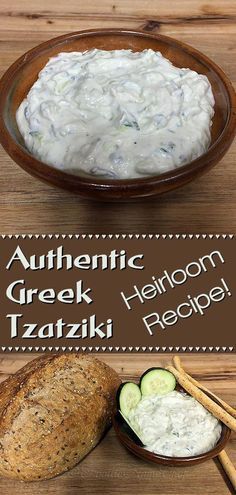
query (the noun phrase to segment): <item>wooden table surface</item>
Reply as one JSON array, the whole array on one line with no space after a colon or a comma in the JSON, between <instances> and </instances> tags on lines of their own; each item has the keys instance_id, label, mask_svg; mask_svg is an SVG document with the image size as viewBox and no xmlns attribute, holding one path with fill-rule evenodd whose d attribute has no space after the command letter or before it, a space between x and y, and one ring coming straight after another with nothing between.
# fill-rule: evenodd
<instances>
[{"instance_id":1,"label":"wooden table surface","mask_svg":"<svg viewBox=\"0 0 236 495\"><path fill-rule=\"evenodd\" d=\"M235 167L236 145L234 144L220 164L206 175L183 188L167 194L157 199L138 201L134 203L103 204L80 198L73 194L50 187L29 176L16 165L1 148L0 152L0 206L1 210L0 223L0 233L119 233L123 232L130 233L180 233L201 232L228 233L236 231L236 171ZM41 42L64 33L88 28L113 27L139 28L158 33L169 35L192 45L206 54L222 67L234 84L236 80L236 4L235 0L112 0L89 0L82 2L75 0L30 0L0 0L0 70L2 74L15 59L34 46Z\"/></svg>"},{"instance_id":2,"label":"wooden table surface","mask_svg":"<svg viewBox=\"0 0 236 495\"><path fill-rule=\"evenodd\" d=\"M99 445L77 466L69 472L59 477L49 481L36 483L24 483L0 479L0 494L5 495L42 495L46 494L61 495L129 495L133 493L139 495L227 495L234 492L225 478L218 461L210 460L200 465L186 468L172 468L145 463L126 451L116 438L114 431L112 428ZM188 371L210 389L233 406L236 407L236 355L182 355L183 363ZM101 358L116 370L121 376L123 380L132 380L139 376L147 368L153 366L163 366L172 358L167 355L140 354L124 355L114 355L104 354ZM35 356L28 354L10 355L0 354L0 382L13 373ZM232 434L226 450L236 466L236 435Z\"/></svg>"}]
</instances>

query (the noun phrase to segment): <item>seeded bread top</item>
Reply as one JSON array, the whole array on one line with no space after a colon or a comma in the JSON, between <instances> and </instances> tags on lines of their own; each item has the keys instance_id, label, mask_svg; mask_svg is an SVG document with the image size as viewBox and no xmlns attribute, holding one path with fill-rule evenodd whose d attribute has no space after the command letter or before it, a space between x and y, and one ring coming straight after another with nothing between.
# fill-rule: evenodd
<instances>
[{"instance_id":1,"label":"seeded bread top","mask_svg":"<svg viewBox=\"0 0 236 495\"><path fill-rule=\"evenodd\" d=\"M0 470L3 474L11 476L13 472L21 479L35 479L33 472L38 479L46 479L66 470L74 465L95 446L110 422L112 413L114 411L116 391L120 383L118 375L107 365L91 356L72 353L67 354L44 356L31 362L0 385Z\"/></svg>"}]
</instances>

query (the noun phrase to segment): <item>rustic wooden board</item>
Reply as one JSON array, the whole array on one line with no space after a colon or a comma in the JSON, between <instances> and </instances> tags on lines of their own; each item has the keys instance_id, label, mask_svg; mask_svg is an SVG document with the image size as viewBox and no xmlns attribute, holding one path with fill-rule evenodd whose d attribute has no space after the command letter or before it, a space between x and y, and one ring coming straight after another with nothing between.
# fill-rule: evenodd
<instances>
[{"instance_id":1,"label":"rustic wooden board","mask_svg":"<svg viewBox=\"0 0 236 495\"><path fill-rule=\"evenodd\" d=\"M186 468L169 468L145 463L132 455L121 446L115 436L114 430L112 428L107 435L91 454L75 468L69 472L53 480L36 483L23 483L0 479L0 493L4 495L42 495L46 494L61 495L129 495L133 493L140 495L227 495L234 492L226 480L218 462L212 460L198 466ZM236 355L193 355L187 354L182 356L186 369L205 385L233 406L236 407ZM171 355L136 354L126 355L113 355L105 354L100 357L117 370L123 380L134 379L150 366L159 365L163 366L171 359ZM10 355L0 354L0 382L36 356L28 354ZM226 450L232 460L236 465L236 435L232 434Z\"/></svg>"},{"instance_id":2,"label":"rustic wooden board","mask_svg":"<svg viewBox=\"0 0 236 495\"><path fill-rule=\"evenodd\" d=\"M236 228L236 181L235 162L236 148L235 143L224 159L209 173L195 182L157 199L136 201L136 203L116 204L112 205L92 202L41 183L24 172L0 149L0 210L0 233L58 233L147 232L152 233L175 232L234 232ZM11 0L1 0L0 11L0 70L1 74L20 55L40 42L63 33L87 28L114 27L139 28L172 36L189 43L201 50L219 64L235 84L236 78L236 2L232 0L219 0L215 1L189 0L168 1L164 0L107 0L79 2L75 0L52 0L48 3L44 0Z\"/></svg>"}]
</instances>

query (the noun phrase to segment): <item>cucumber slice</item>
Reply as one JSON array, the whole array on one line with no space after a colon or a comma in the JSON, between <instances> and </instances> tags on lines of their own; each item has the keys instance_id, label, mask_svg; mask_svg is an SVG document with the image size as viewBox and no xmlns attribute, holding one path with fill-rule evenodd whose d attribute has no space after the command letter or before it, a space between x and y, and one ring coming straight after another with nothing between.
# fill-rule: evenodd
<instances>
[{"instance_id":1,"label":"cucumber slice","mask_svg":"<svg viewBox=\"0 0 236 495\"><path fill-rule=\"evenodd\" d=\"M165 395L170 392L174 390L176 386L176 380L173 374L165 369L159 368L151 368L145 372L142 376L140 380L140 387L142 396L157 395Z\"/></svg>"},{"instance_id":2,"label":"cucumber slice","mask_svg":"<svg viewBox=\"0 0 236 495\"><path fill-rule=\"evenodd\" d=\"M130 414L131 409L135 408L141 399L141 392L139 387L137 384L130 382L126 382L121 385L118 391L118 394L119 408L121 412L125 417L129 417L129 412Z\"/></svg>"}]
</instances>

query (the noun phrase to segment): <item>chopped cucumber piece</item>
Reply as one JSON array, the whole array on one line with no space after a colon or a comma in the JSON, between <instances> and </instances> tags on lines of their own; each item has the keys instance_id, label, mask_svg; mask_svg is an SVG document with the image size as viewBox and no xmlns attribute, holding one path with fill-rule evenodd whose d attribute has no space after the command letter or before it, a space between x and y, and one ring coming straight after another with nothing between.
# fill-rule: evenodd
<instances>
[{"instance_id":1,"label":"chopped cucumber piece","mask_svg":"<svg viewBox=\"0 0 236 495\"><path fill-rule=\"evenodd\" d=\"M165 369L159 368L151 368L145 372L142 376L140 380L140 387L142 396L157 395L164 395L174 390L176 386L176 380L173 374Z\"/></svg>"},{"instance_id":2,"label":"chopped cucumber piece","mask_svg":"<svg viewBox=\"0 0 236 495\"><path fill-rule=\"evenodd\" d=\"M141 399L141 392L139 387L137 384L130 382L126 382L120 386L120 390L119 388L118 393L119 408L121 412L125 417L129 417L130 411L137 406L137 405Z\"/></svg>"},{"instance_id":3,"label":"chopped cucumber piece","mask_svg":"<svg viewBox=\"0 0 236 495\"><path fill-rule=\"evenodd\" d=\"M137 130L140 130L140 128L137 122L135 121L127 121L127 120L122 124L126 127L130 127L133 128Z\"/></svg>"}]
</instances>

